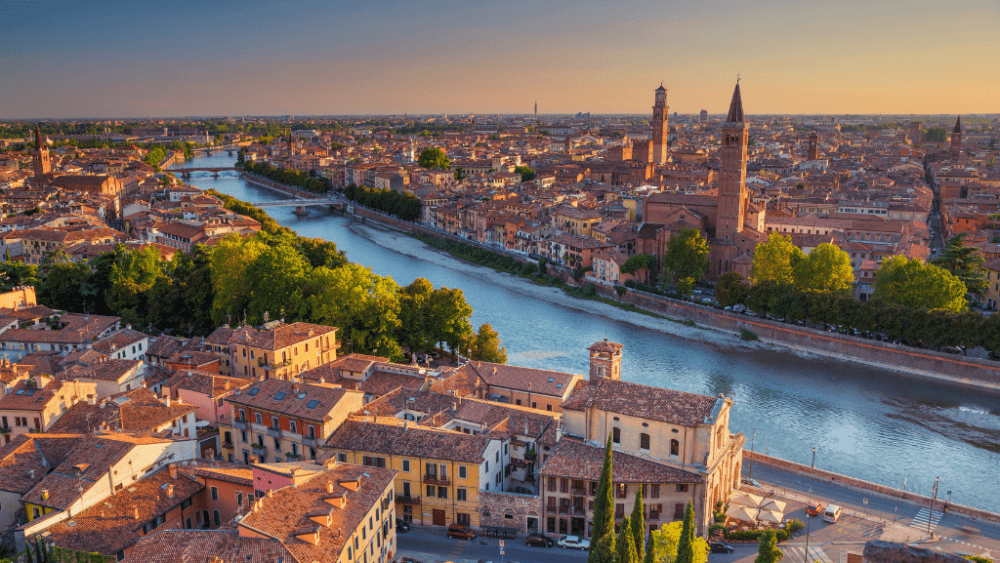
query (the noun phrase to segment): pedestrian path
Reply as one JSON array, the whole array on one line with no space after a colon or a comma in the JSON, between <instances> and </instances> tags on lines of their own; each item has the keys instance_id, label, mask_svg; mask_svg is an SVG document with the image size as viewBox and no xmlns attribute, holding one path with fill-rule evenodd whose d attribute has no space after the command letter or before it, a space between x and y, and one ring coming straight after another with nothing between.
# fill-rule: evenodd
<instances>
[{"instance_id":1,"label":"pedestrian path","mask_svg":"<svg viewBox=\"0 0 1000 563\"><path fill-rule=\"evenodd\" d=\"M823 550L815 546L809 546L809 557L805 559L805 546L794 545L796 546L782 546L781 548L784 555L782 559L782 563L814 563L818 562L827 563L833 563Z\"/></svg>"},{"instance_id":2,"label":"pedestrian path","mask_svg":"<svg viewBox=\"0 0 1000 563\"><path fill-rule=\"evenodd\" d=\"M910 523L909 526L925 532L929 531L933 532L941 518L943 514L942 512L932 511L927 508L921 508Z\"/></svg>"}]
</instances>

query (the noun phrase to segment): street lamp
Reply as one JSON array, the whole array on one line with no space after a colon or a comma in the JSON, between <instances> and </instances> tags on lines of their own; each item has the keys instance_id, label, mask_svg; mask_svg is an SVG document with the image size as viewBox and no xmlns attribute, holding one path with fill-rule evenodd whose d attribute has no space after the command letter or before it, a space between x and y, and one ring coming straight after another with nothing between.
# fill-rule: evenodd
<instances>
[{"instance_id":1,"label":"street lamp","mask_svg":"<svg viewBox=\"0 0 1000 563\"><path fill-rule=\"evenodd\" d=\"M812 450L812 462L811 467L814 468L816 468L815 467L816 447L813 447Z\"/></svg>"},{"instance_id":2,"label":"street lamp","mask_svg":"<svg viewBox=\"0 0 1000 563\"><path fill-rule=\"evenodd\" d=\"M754 429L752 433L751 442L751 452L754 453L754 438L755 440L756 429ZM749 472L748 478L752 479L753 457L753 456L750 457Z\"/></svg>"},{"instance_id":3,"label":"street lamp","mask_svg":"<svg viewBox=\"0 0 1000 563\"><path fill-rule=\"evenodd\" d=\"M930 505L930 513L928 517L928 534L931 535L932 534L931 527L933 519L933 510L934 504L937 500L938 488L940 477L938 476L935 481L933 488L933 499Z\"/></svg>"},{"instance_id":4,"label":"street lamp","mask_svg":"<svg viewBox=\"0 0 1000 563\"><path fill-rule=\"evenodd\" d=\"M812 518L807 517L807 535L805 547L805 552L804 556L803 563L809 563L809 543L811 528L811 524Z\"/></svg>"}]
</instances>

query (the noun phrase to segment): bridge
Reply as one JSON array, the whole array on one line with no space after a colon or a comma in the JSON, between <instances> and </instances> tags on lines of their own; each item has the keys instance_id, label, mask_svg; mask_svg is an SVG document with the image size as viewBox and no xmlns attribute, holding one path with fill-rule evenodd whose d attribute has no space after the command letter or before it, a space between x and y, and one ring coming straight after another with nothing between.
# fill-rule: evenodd
<instances>
[{"instance_id":1,"label":"bridge","mask_svg":"<svg viewBox=\"0 0 1000 563\"><path fill-rule=\"evenodd\" d=\"M208 168L177 168L164 170L165 172L180 173L183 178L189 178L192 172L211 172L214 177L219 177L219 172L230 171L242 171L242 169L234 167L212 167Z\"/></svg>"},{"instance_id":2,"label":"bridge","mask_svg":"<svg viewBox=\"0 0 1000 563\"><path fill-rule=\"evenodd\" d=\"M228 155L233 156L242 147L237 144L232 144L230 145L224 145L200 147L192 149L195 153L203 152L210 156L215 152L226 151Z\"/></svg>"}]
</instances>

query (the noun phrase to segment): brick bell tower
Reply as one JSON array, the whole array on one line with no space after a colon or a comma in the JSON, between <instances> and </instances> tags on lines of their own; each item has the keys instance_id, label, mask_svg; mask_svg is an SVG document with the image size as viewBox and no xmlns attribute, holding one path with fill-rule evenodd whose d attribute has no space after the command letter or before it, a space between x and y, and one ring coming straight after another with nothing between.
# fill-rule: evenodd
<instances>
[{"instance_id":1,"label":"brick bell tower","mask_svg":"<svg viewBox=\"0 0 1000 563\"><path fill-rule=\"evenodd\" d=\"M667 156L668 120L667 91L661 82L661 86L655 90L655 103L653 107L652 128L653 156L653 162L658 163L662 163L666 162Z\"/></svg>"},{"instance_id":2,"label":"brick bell tower","mask_svg":"<svg viewBox=\"0 0 1000 563\"><path fill-rule=\"evenodd\" d=\"M957 157L961 155L962 139L963 134L960 115L959 115L952 132L950 149L953 155Z\"/></svg>"},{"instance_id":3,"label":"brick bell tower","mask_svg":"<svg viewBox=\"0 0 1000 563\"><path fill-rule=\"evenodd\" d=\"M814 131L809 135L808 142L808 161L814 161L818 159L818 134Z\"/></svg>"},{"instance_id":4,"label":"brick bell tower","mask_svg":"<svg viewBox=\"0 0 1000 563\"><path fill-rule=\"evenodd\" d=\"M748 125L745 121L739 85L737 81L726 120L721 129L722 142L721 153L721 166L718 183L718 214L715 239L732 241L743 230L745 215L749 201L746 186L748 131Z\"/></svg>"},{"instance_id":5,"label":"brick bell tower","mask_svg":"<svg viewBox=\"0 0 1000 563\"><path fill-rule=\"evenodd\" d=\"M40 182L44 176L51 172L51 167L50 154L48 149L43 142L41 137L39 125L36 122L36 149L32 154L34 173L36 182Z\"/></svg>"}]
</instances>

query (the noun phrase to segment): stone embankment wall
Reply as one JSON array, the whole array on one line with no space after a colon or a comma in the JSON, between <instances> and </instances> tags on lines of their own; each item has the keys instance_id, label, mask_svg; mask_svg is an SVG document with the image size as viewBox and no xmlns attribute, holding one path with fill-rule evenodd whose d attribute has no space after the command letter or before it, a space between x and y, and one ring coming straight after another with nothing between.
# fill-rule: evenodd
<instances>
[{"instance_id":1,"label":"stone embankment wall","mask_svg":"<svg viewBox=\"0 0 1000 563\"><path fill-rule=\"evenodd\" d=\"M749 462L765 465L830 483L844 486L881 495L910 501L927 506L934 502L935 510L942 510L944 503L940 498L935 502L932 498L909 491L905 491L836 473L777 458L762 454L744 450L744 459ZM961 514L976 519L992 522L1000 522L1000 514L998 514L967 506L951 503L948 512Z\"/></svg>"},{"instance_id":2,"label":"stone embankment wall","mask_svg":"<svg viewBox=\"0 0 1000 563\"><path fill-rule=\"evenodd\" d=\"M866 544L863 553L863 563L964 563L969 561L956 554L903 544L874 540Z\"/></svg>"},{"instance_id":3,"label":"stone embankment wall","mask_svg":"<svg viewBox=\"0 0 1000 563\"><path fill-rule=\"evenodd\" d=\"M242 175L243 179L252 184L286 194L293 197L310 198L320 198L325 196L304 190L299 189L293 186L282 184L261 176L243 171Z\"/></svg>"}]
</instances>

